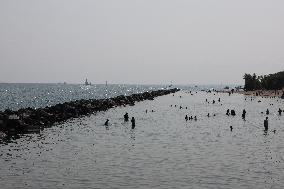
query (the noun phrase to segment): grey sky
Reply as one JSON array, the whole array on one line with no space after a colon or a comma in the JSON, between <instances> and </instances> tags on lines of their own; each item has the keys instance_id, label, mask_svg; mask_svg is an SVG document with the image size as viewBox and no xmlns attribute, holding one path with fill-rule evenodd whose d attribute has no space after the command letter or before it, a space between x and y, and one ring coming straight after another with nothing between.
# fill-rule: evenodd
<instances>
[{"instance_id":1,"label":"grey sky","mask_svg":"<svg viewBox=\"0 0 284 189\"><path fill-rule=\"evenodd\" d=\"M284 0L163 0L34 0L0 0L0 82L60 82L77 83L82 82L87 77L92 83L104 83L106 79L111 83L145 83L150 84L171 82L181 84L208 84L243 83L242 76L245 72L261 74L273 73L284 69Z\"/></svg>"}]
</instances>

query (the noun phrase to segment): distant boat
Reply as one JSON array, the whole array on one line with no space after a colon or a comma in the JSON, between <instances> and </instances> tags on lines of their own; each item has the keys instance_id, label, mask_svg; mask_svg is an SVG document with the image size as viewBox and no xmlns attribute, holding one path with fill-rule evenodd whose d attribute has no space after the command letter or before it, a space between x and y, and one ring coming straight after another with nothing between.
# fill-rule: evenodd
<instances>
[{"instance_id":1,"label":"distant boat","mask_svg":"<svg viewBox=\"0 0 284 189\"><path fill-rule=\"evenodd\" d=\"M85 85L88 86L86 85L91 85L91 82L88 82L87 78L85 81Z\"/></svg>"}]
</instances>

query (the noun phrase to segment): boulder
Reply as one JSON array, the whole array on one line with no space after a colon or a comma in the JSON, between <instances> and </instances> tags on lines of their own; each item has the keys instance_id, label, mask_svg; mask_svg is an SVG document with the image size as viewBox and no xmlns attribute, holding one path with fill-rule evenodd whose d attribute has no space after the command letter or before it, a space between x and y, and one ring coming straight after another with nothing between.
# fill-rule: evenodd
<instances>
[{"instance_id":1,"label":"boulder","mask_svg":"<svg viewBox=\"0 0 284 189\"><path fill-rule=\"evenodd\" d=\"M81 116L87 115L94 112L100 111L104 111L116 106L124 106L128 105L132 106L135 105L135 102L146 100L153 100L155 97L177 92L180 89L174 89L164 90L160 90L135 94L127 96L122 95L115 97L107 99L93 99L85 100L85 99L68 102L61 104L54 105L54 106L36 109L36 110L31 108L21 109L17 111L13 111L8 109L3 112L0 112L0 131L10 133L20 133L37 132L41 130L42 128L50 126L55 123L65 121L71 118L75 118Z\"/></svg>"}]
</instances>

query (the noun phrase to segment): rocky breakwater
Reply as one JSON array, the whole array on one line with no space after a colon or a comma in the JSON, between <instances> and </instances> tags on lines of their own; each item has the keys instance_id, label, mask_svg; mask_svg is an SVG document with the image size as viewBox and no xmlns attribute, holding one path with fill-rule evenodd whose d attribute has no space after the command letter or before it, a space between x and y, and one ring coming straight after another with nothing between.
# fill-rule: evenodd
<instances>
[{"instance_id":1,"label":"rocky breakwater","mask_svg":"<svg viewBox=\"0 0 284 189\"><path fill-rule=\"evenodd\" d=\"M62 122L72 118L77 118L81 116L85 116L99 111L105 111L111 108L119 106L133 105L137 102L145 100L152 100L156 97L165 95L179 91L179 89L175 88L174 89L162 90L147 92L125 96L121 95L113 98L103 99L76 100L76 101L67 102L49 107L35 109L29 108L21 109L17 111L5 110L4 112L0 112L0 133L3 135L37 132L46 127L50 127L56 123Z\"/></svg>"}]
</instances>

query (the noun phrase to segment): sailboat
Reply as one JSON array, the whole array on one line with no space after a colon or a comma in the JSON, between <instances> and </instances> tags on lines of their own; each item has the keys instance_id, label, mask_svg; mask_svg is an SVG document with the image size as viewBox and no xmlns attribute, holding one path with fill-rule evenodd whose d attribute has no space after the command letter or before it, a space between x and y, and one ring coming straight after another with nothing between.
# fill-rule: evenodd
<instances>
[{"instance_id":1,"label":"sailboat","mask_svg":"<svg viewBox=\"0 0 284 189\"><path fill-rule=\"evenodd\" d=\"M87 78L86 77L85 83L86 87L87 85L91 85L91 82L88 82Z\"/></svg>"}]
</instances>

